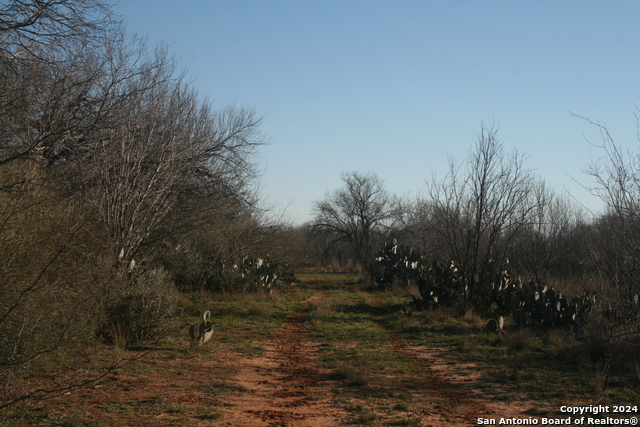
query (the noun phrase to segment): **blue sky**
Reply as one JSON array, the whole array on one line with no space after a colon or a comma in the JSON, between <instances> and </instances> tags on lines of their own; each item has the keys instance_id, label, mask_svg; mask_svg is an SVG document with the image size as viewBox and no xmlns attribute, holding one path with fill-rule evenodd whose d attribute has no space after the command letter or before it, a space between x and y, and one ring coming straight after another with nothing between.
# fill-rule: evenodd
<instances>
[{"instance_id":1,"label":"blue sky","mask_svg":"<svg viewBox=\"0 0 640 427\"><path fill-rule=\"evenodd\" d=\"M219 108L229 104L253 107L263 119L261 129L270 142L260 150L262 195L294 222L310 221L312 204L340 186L341 171L376 172L391 193L414 197L423 194L433 172L443 178L449 157L463 161L483 121L500 123L499 135L507 148L529 153L527 164L560 193L566 191L588 207L597 211L602 205L574 181L590 184L583 172L586 163L603 155L587 142L600 143L599 132L571 112L606 124L615 140L626 146L637 147L635 108L640 104L640 26L640 1L352 1L267 1L121 0L114 10L125 18L129 30L147 38L152 45L163 40L188 70L200 92Z\"/></svg>"}]
</instances>

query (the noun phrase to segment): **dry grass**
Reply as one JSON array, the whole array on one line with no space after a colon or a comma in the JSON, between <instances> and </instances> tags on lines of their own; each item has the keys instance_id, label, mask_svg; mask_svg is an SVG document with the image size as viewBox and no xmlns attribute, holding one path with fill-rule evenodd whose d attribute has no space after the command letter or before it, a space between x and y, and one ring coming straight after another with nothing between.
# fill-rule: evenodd
<instances>
[{"instance_id":1,"label":"dry grass","mask_svg":"<svg viewBox=\"0 0 640 427\"><path fill-rule=\"evenodd\" d=\"M472 309L467 309L464 314L463 319L466 324L471 327L476 328L484 328L487 321Z\"/></svg>"},{"instance_id":2,"label":"dry grass","mask_svg":"<svg viewBox=\"0 0 640 427\"><path fill-rule=\"evenodd\" d=\"M406 290L412 297L419 298L417 299L422 298L422 296L417 285L416 284L412 282L407 285Z\"/></svg>"},{"instance_id":3,"label":"dry grass","mask_svg":"<svg viewBox=\"0 0 640 427\"><path fill-rule=\"evenodd\" d=\"M507 353L515 353L535 350L541 348L542 344L540 338L530 329L523 329L510 331L505 334L504 343Z\"/></svg>"},{"instance_id":4,"label":"dry grass","mask_svg":"<svg viewBox=\"0 0 640 427\"><path fill-rule=\"evenodd\" d=\"M341 261L340 259L333 257L330 261L325 263L317 261L314 265L312 271L316 273L339 273L354 274L362 277L364 271L361 264L357 263L350 259L345 261Z\"/></svg>"}]
</instances>

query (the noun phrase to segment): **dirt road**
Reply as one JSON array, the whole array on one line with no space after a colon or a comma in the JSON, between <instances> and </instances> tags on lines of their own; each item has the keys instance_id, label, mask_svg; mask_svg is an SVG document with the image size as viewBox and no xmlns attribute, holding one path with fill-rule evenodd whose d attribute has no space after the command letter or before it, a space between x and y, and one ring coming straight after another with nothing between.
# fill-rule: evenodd
<instances>
[{"instance_id":1,"label":"dirt road","mask_svg":"<svg viewBox=\"0 0 640 427\"><path fill-rule=\"evenodd\" d=\"M280 328L259 344L261 351L240 352L213 340L195 352L190 352L187 345L143 350L148 352L144 358L110 375L92 387L76 390L32 410L29 417L15 418L12 425L44 425L97 426L283 426L291 427L342 426L348 424L438 426L478 425L477 418L529 418L532 408L525 395L514 392L504 399L509 390L500 389L500 399L495 394L496 389L481 388L480 368L472 363L456 364L448 354L452 349L418 346L390 330L386 332L391 338L385 349L403 358L412 369L412 374L386 375L383 386L373 383L355 390L343 386L321 362L323 343L312 341L308 319L310 307L321 303L327 294L319 289L305 300L299 308L288 311ZM380 298L374 296L371 305L374 311L384 303ZM374 322L381 319L382 314L373 315ZM42 414L39 422L33 412Z\"/></svg>"},{"instance_id":2,"label":"dirt road","mask_svg":"<svg viewBox=\"0 0 640 427\"><path fill-rule=\"evenodd\" d=\"M228 399L229 407L225 412L224 424L231 426L337 426L347 424L348 414L344 409L336 407L332 390L334 386L328 379L328 372L320 368L315 362L317 358L317 345L311 343L306 339L307 331L304 312L311 302L318 301L322 296L318 295L305 302L304 309L292 312L286 319L283 328L275 334L274 341L268 345L266 354L260 357L236 359L234 366L234 382L248 391Z\"/></svg>"}]
</instances>

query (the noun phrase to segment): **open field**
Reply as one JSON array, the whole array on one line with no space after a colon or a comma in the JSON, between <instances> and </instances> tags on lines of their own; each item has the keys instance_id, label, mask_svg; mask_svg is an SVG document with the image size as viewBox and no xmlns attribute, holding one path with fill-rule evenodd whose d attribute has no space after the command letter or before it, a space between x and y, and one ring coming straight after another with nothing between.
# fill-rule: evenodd
<instances>
[{"instance_id":1,"label":"open field","mask_svg":"<svg viewBox=\"0 0 640 427\"><path fill-rule=\"evenodd\" d=\"M520 419L567 418L571 414L561 413L560 406L617 405L638 405L637 394L610 378L605 389L604 379L579 343L559 331L545 335L508 330L504 336L484 331L485 321L472 313L457 317L446 311L413 311L408 307L412 297L407 291L379 291L365 285L354 275L300 273L300 282L282 293L266 295L213 295L184 296L181 301L182 315L173 335L152 347L121 350L105 347L96 348L91 358L141 357L88 386L44 402L20 404L0 413L0 425L15 426L339 426L344 425L417 426L478 425L478 419L516 418ZM211 310L215 330L213 339L195 351L190 349L187 330L205 309ZM29 381L47 381L34 375ZM77 369L86 369L79 360Z\"/></svg>"}]
</instances>

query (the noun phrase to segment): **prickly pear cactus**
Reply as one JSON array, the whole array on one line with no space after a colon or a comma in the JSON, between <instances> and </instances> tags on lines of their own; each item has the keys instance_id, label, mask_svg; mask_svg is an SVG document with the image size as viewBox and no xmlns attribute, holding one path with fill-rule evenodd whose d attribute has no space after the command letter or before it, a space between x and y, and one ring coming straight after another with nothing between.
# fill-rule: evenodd
<instances>
[{"instance_id":1,"label":"prickly pear cactus","mask_svg":"<svg viewBox=\"0 0 640 427\"><path fill-rule=\"evenodd\" d=\"M512 317L516 327L532 327L542 329L562 326L567 327L577 335L581 333L595 304L595 294L585 290L583 296L570 299L551 287L543 286L531 281L525 284L518 279L514 279L507 260L504 264L492 263L485 273L484 282L489 284L489 288L484 289L481 301L487 304L487 309L497 317L486 326L495 331L503 330L504 316ZM418 287L421 297L414 299L413 304L419 309L433 308L442 305L449 305L460 300L468 288L460 272L453 262L444 264L435 260L428 262L416 251L400 244L395 240L385 244L376 256L377 270L376 281L384 288L394 283L406 284L413 283ZM637 295L631 305L631 311L640 317L640 305Z\"/></svg>"}]
</instances>

